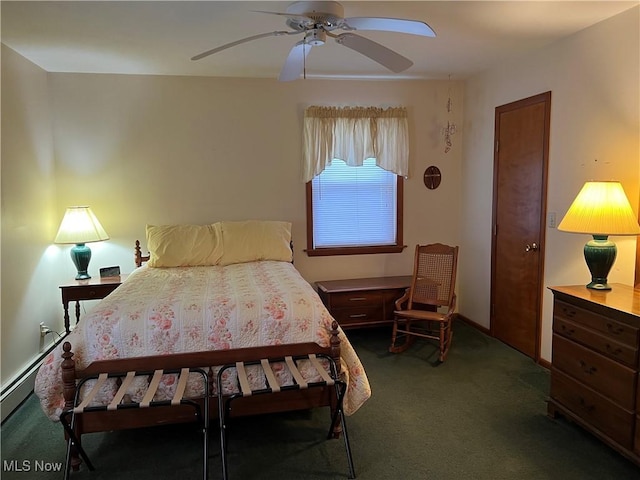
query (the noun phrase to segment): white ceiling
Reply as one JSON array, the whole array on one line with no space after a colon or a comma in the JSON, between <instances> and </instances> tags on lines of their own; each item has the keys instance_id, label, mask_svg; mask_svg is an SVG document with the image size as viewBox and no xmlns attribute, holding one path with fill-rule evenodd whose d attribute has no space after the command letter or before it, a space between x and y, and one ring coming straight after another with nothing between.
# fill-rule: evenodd
<instances>
[{"instance_id":1,"label":"white ceiling","mask_svg":"<svg viewBox=\"0 0 640 480\"><path fill-rule=\"evenodd\" d=\"M284 17L254 12L258 10L284 12L289 2L199 1L59 1L5 1L0 2L2 42L45 70L51 72L72 72L277 78L289 50L300 36L269 37L237 46L195 62L190 60L192 56L220 45L261 33L287 29ZM463 78L528 51L542 47L637 5L638 1L606 1L343 1L345 17L365 16L415 19L425 21L435 30L437 37L433 38L386 32L358 32L363 36L382 44L413 60L414 65L402 74L393 74L371 60L332 41L321 47L314 47L307 59L307 78L448 78Z\"/></svg>"}]
</instances>

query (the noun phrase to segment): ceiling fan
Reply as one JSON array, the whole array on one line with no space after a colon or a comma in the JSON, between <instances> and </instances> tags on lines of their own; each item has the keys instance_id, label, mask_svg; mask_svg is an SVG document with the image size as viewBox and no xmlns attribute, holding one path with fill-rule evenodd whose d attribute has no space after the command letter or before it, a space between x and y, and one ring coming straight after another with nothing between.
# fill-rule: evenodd
<instances>
[{"instance_id":1,"label":"ceiling fan","mask_svg":"<svg viewBox=\"0 0 640 480\"><path fill-rule=\"evenodd\" d=\"M262 13L287 17L286 24L291 30L267 32L238 40L201 53L190 59L197 60L241 44L267 37L304 34L303 39L295 44L289 53L279 77L279 81L290 81L298 79L305 70L306 57L312 47L324 45L328 37L335 39L337 43L366 56L396 73L402 72L414 64L411 60L388 48L352 32L363 30L396 32L431 37L435 37L434 31L423 21L392 18L362 17L344 18L344 9L340 3L333 1L298 1L289 5L284 13L277 12L259 11ZM335 34L334 30L344 30L345 33Z\"/></svg>"}]
</instances>

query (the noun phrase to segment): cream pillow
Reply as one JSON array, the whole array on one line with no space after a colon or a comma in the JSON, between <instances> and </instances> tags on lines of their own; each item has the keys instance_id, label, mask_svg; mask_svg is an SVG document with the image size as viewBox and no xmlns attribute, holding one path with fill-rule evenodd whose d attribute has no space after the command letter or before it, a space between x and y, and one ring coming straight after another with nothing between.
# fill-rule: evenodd
<instances>
[{"instance_id":1,"label":"cream pillow","mask_svg":"<svg viewBox=\"0 0 640 480\"><path fill-rule=\"evenodd\" d=\"M219 223L208 225L166 225L160 226L146 225L146 233L147 247L150 253L149 267L167 267L216 265L222 256L222 237Z\"/></svg>"},{"instance_id":2,"label":"cream pillow","mask_svg":"<svg viewBox=\"0 0 640 480\"><path fill-rule=\"evenodd\" d=\"M270 260L292 262L292 251L290 246L291 236L291 223L280 221L266 221L250 220L237 222L220 222L222 227L223 254L219 265L227 265L262 260Z\"/></svg>"}]
</instances>

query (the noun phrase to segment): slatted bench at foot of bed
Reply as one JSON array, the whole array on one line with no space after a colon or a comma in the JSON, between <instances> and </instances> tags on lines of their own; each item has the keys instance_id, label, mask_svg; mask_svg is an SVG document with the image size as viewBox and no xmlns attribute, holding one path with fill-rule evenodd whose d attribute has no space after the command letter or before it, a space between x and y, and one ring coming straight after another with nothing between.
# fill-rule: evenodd
<instances>
[{"instance_id":1,"label":"slatted bench at foot of bed","mask_svg":"<svg viewBox=\"0 0 640 480\"><path fill-rule=\"evenodd\" d=\"M268 358L314 354L328 355L335 362L337 371L340 372L340 342L337 322L333 322L329 347L322 347L314 343L305 343L215 351L183 353L170 355L115 359L94 362L84 369L76 369L71 345L67 341L63 346L62 376L65 404L65 409L74 409L75 399L78 382L87 377L105 372L151 371L158 369L196 368L209 365L220 366L236 362L253 361ZM193 422L193 408L186 405L140 409L122 409L115 411L91 411L78 416L73 431L80 443L83 434L188 422ZM332 415L336 410L336 396L332 387L301 390L291 390L282 392L278 395L257 395L239 399L234 404L234 408L231 416L243 416L299 410L329 406L332 410ZM82 462L77 449L73 447L71 451L71 468L75 471L79 469ZM210 367L208 372L209 394L214 395L213 387L214 382L213 371ZM209 418L218 418L218 409L215 402L210 402ZM339 421L333 431L334 438L338 438L343 430Z\"/></svg>"}]
</instances>

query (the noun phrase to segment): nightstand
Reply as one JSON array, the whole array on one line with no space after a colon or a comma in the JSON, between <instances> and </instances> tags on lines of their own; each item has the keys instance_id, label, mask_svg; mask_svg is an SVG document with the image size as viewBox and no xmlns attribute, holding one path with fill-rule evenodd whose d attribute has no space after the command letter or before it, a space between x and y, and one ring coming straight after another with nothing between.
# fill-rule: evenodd
<instances>
[{"instance_id":1,"label":"nightstand","mask_svg":"<svg viewBox=\"0 0 640 480\"><path fill-rule=\"evenodd\" d=\"M60 286L64 311L64 320L66 333L70 333L69 303L75 300L76 304L75 308L76 324L80 321L80 301L101 299L107 296L119 286L125 279L128 275L121 275L116 277L108 277L93 279L81 280L77 280L71 283Z\"/></svg>"}]
</instances>

